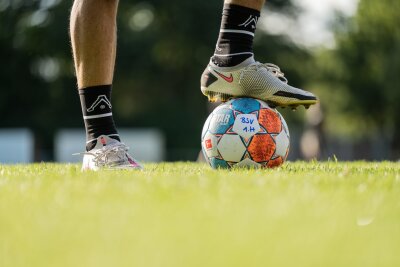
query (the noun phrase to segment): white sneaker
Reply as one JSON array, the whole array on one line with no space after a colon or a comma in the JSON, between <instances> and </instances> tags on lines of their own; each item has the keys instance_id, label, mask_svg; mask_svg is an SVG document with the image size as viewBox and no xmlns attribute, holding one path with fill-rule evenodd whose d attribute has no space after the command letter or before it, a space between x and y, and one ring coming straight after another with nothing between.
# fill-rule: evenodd
<instances>
[{"instance_id":1,"label":"white sneaker","mask_svg":"<svg viewBox=\"0 0 400 267\"><path fill-rule=\"evenodd\" d=\"M278 66L268 63L264 64L259 62L255 62L253 56L235 67L218 67L211 61L201 76L201 90L204 95L208 97L210 102L215 102L219 100L225 102L231 98L246 97L256 98L265 101L273 106L297 108L298 105L303 105L307 108L311 105L316 104L317 100L316 96L309 92L298 88L293 87L287 84L287 80Z\"/></svg>"},{"instance_id":2,"label":"white sneaker","mask_svg":"<svg viewBox=\"0 0 400 267\"><path fill-rule=\"evenodd\" d=\"M83 153L78 153L84 155L83 160L82 170L92 170L96 171L102 169L116 170L123 169L138 169L140 170L144 168L133 158L127 153L128 147L124 144L116 140L105 135L102 135L97 138L97 143L95 147L91 150Z\"/></svg>"}]
</instances>

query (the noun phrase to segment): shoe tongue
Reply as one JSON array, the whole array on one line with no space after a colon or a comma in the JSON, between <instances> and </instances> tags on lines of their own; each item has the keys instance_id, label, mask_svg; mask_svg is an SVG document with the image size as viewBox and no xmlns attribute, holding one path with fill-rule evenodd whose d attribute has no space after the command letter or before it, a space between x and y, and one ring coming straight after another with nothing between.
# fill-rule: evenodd
<instances>
[{"instance_id":1,"label":"shoe tongue","mask_svg":"<svg viewBox=\"0 0 400 267\"><path fill-rule=\"evenodd\" d=\"M116 140L105 135L98 136L96 144L95 149L99 149L107 145L110 145L118 143L118 140Z\"/></svg>"}]
</instances>

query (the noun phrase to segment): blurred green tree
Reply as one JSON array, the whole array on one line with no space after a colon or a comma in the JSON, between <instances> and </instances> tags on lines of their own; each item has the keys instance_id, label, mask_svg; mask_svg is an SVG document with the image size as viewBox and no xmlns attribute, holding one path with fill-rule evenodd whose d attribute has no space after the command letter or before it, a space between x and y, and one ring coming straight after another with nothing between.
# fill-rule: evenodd
<instances>
[{"instance_id":1,"label":"blurred green tree","mask_svg":"<svg viewBox=\"0 0 400 267\"><path fill-rule=\"evenodd\" d=\"M357 14L348 20L340 17L335 26L337 45L335 49L330 51L326 50L319 54L317 61L322 88L325 87L326 91L319 93L330 118L328 125L328 132L336 132L356 138L374 140L381 139L383 143L387 139L393 149L390 158L395 159L400 157L400 105L397 105L400 101L400 29L397 25L400 25L400 2L396 0L360 0Z\"/></svg>"}]
</instances>

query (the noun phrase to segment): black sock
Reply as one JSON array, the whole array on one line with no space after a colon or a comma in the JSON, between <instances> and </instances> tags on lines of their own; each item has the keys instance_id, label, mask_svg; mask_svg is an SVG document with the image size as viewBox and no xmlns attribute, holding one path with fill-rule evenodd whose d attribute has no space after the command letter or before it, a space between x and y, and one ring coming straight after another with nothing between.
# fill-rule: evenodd
<instances>
[{"instance_id":1,"label":"black sock","mask_svg":"<svg viewBox=\"0 0 400 267\"><path fill-rule=\"evenodd\" d=\"M101 86L96 86L79 89L79 93L83 115L86 132L86 150L88 151L94 148L97 142L96 138L102 135L106 135L116 140L120 141L118 133L116 129L112 114L111 95L112 85L103 85Z\"/></svg>"},{"instance_id":2,"label":"black sock","mask_svg":"<svg viewBox=\"0 0 400 267\"><path fill-rule=\"evenodd\" d=\"M212 62L218 66L223 67L229 67L237 65L253 55L253 49L252 49L254 34L257 22L260 16L260 12L257 10L241 6L230 4L226 4L223 9L220 32L219 37L214 55L212 58Z\"/></svg>"}]
</instances>

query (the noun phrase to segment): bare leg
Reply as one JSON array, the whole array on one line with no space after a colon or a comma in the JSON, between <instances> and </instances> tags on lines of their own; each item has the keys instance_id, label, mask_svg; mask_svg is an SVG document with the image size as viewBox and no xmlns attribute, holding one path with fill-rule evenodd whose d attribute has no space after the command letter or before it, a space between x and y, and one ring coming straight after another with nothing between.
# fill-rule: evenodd
<instances>
[{"instance_id":1,"label":"bare leg","mask_svg":"<svg viewBox=\"0 0 400 267\"><path fill-rule=\"evenodd\" d=\"M71 13L70 28L70 32L77 79L79 88L83 88L92 86L101 85L112 84L115 63L116 49L116 17L118 4L118 0L75 0L73 6Z\"/></svg>"},{"instance_id":2,"label":"bare leg","mask_svg":"<svg viewBox=\"0 0 400 267\"><path fill-rule=\"evenodd\" d=\"M116 20L118 5L118 0L74 0L70 22L70 33L79 92L86 133L86 149L88 153L84 153L82 170L97 170L102 168L111 169L142 169L141 165L132 158L127 152L127 147L121 142L113 120L111 100L111 95L116 53Z\"/></svg>"},{"instance_id":3,"label":"bare leg","mask_svg":"<svg viewBox=\"0 0 400 267\"><path fill-rule=\"evenodd\" d=\"M265 2L265 0L225 0L225 4L233 4L250 8L255 9L260 11Z\"/></svg>"}]
</instances>

